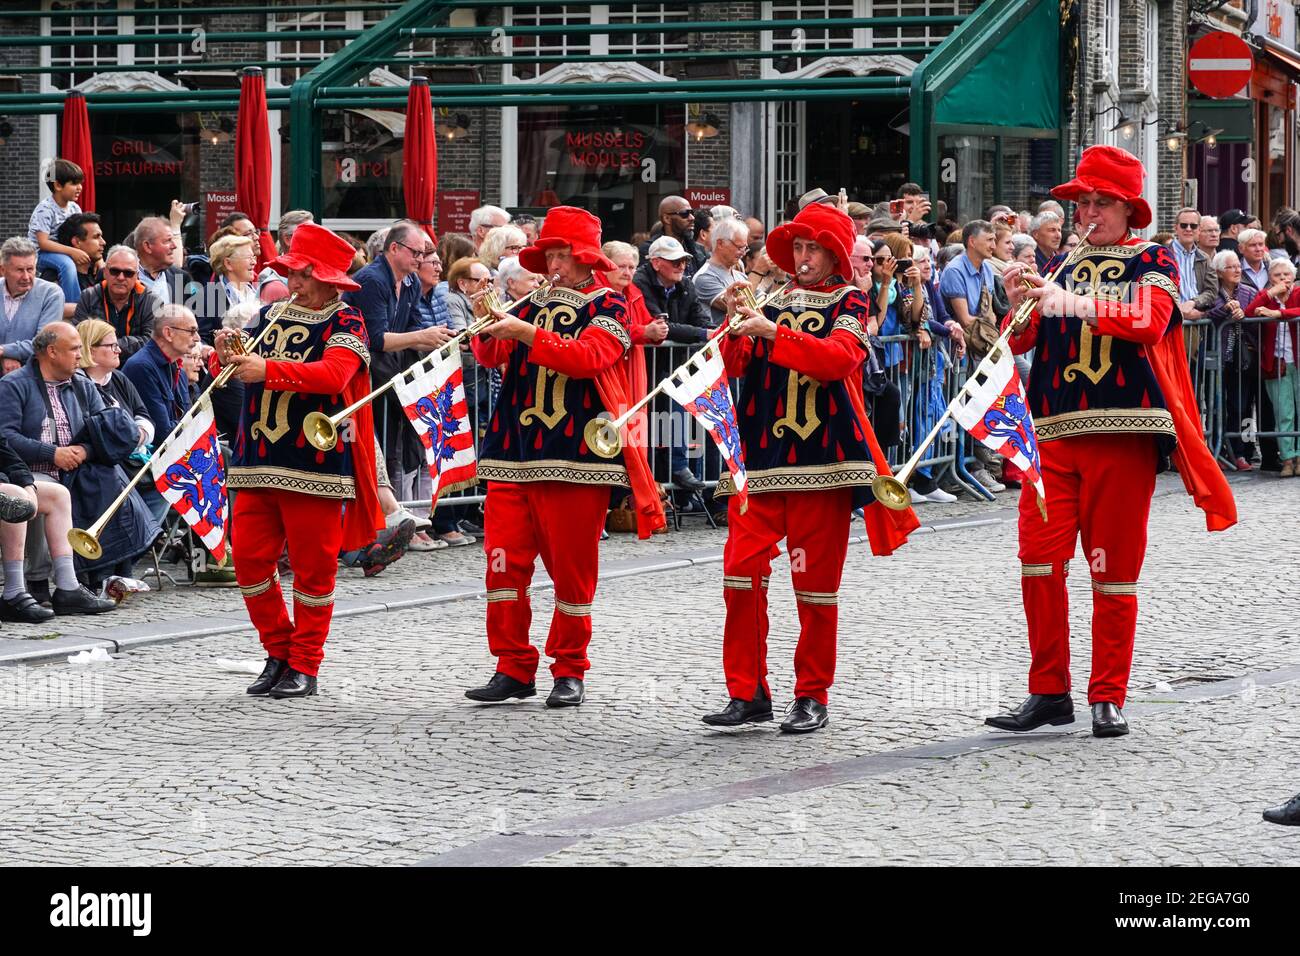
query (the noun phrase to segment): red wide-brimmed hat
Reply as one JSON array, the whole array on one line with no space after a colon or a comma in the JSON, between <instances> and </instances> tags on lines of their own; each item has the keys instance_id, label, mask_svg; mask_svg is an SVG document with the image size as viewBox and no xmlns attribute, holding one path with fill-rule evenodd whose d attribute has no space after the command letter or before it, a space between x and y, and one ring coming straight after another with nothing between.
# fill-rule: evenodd
<instances>
[{"instance_id":1,"label":"red wide-brimmed hat","mask_svg":"<svg viewBox=\"0 0 1300 956\"><path fill-rule=\"evenodd\" d=\"M1051 190L1051 195L1059 199L1073 201L1085 193L1095 192L1121 200L1131 205L1132 212L1129 218L1129 226L1142 229L1151 223L1152 215L1149 205L1141 196L1145 171L1140 161L1133 155L1118 147L1099 145L1085 149L1079 162L1074 179Z\"/></svg>"},{"instance_id":2,"label":"red wide-brimmed hat","mask_svg":"<svg viewBox=\"0 0 1300 956\"><path fill-rule=\"evenodd\" d=\"M546 249L571 246L573 258L586 265L603 270L612 270L616 267L601 253L601 222L596 216L586 210L568 206L556 206L547 211L540 235L534 244L523 249L518 257L521 265L530 272L547 276Z\"/></svg>"},{"instance_id":3,"label":"red wide-brimmed hat","mask_svg":"<svg viewBox=\"0 0 1300 956\"><path fill-rule=\"evenodd\" d=\"M294 230L289 251L269 262L270 267L283 276L291 270L301 270L311 266L313 278L342 290L356 291L362 287L348 276L347 269L353 262L355 250L346 240L316 223L303 223Z\"/></svg>"},{"instance_id":4,"label":"red wide-brimmed hat","mask_svg":"<svg viewBox=\"0 0 1300 956\"><path fill-rule=\"evenodd\" d=\"M837 262L837 271L844 277L851 275L850 257L856 234L853 220L844 212L835 207L821 203L811 203L798 212L794 219L773 229L767 237L766 246L769 257L782 271L793 275L795 271L793 244L796 237L813 241L829 250Z\"/></svg>"}]
</instances>

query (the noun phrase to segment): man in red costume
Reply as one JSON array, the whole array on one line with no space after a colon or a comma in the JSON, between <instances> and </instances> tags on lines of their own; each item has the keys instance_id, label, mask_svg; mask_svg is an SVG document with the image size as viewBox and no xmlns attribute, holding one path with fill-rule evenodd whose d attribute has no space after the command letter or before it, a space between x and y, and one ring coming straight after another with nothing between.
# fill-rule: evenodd
<instances>
[{"instance_id":1,"label":"man in red costume","mask_svg":"<svg viewBox=\"0 0 1300 956\"><path fill-rule=\"evenodd\" d=\"M1035 348L1027 392L1038 435L1046 500L1046 522L1040 514L1034 490L1026 483L1020 499L1019 529L1023 595L1032 659L1026 700L1008 713L986 719L988 725L1013 732L1073 722L1066 574L1080 535L1093 584L1092 671L1088 691L1095 737L1115 737L1130 732L1122 711L1131 667L1137 611L1137 584L1146 549L1146 529L1156 477L1171 455L1189 493L1206 514L1208 530L1223 530L1236 522L1235 500L1205 444L1186 360L1180 320L1178 269L1167 249L1131 234L1151 223L1151 210L1141 197L1144 172L1137 158L1117 147L1095 146L1084 151L1074 180L1053 190L1054 197L1075 202L1081 226L1094 229L1059 281L1050 282L1013 263L1002 276L1014 309L1026 295L1038 303L1027 325L1010 340L1016 354ZM1049 274L1064 257L1062 253L1046 267Z\"/></svg>"},{"instance_id":2,"label":"man in red costume","mask_svg":"<svg viewBox=\"0 0 1300 956\"><path fill-rule=\"evenodd\" d=\"M339 299L340 290L359 288L345 273L355 252L345 240L320 226L306 222L295 231L289 251L268 264L285 277L294 303L265 306L247 331L256 337L271 313L277 317L255 355L231 352L232 331L217 332L217 353L223 362L237 366L236 376L245 383L245 398L228 477L229 488L237 489L232 523L235 572L249 612L267 654L266 667L246 692L278 698L313 696L317 691L317 677L332 616L338 553L368 544L385 524L377 499L373 430L369 406L349 421L334 449L321 452L304 440L303 422L312 411L332 414L369 391L369 350L363 316ZM294 616L291 621L279 584L277 562L287 544L293 573Z\"/></svg>"},{"instance_id":3,"label":"man in red costume","mask_svg":"<svg viewBox=\"0 0 1300 956\"><path fill-rule=\"evenodd\" d=\"M868 299L845 278L852 275L850 256L856 234L850 216L832 206L814 203L768 235L767 251L775 265L795 277L795 286L780 293L759 312L735 304L736 285L727 291L729 313L738 311L746 318L721 344L729 376L744 376L736 409L747 475L748 505L742 512L738 497L731 497L723 569L726 616L722 656L730 702L721 712L703 717L705 724L727 726L772 720L771 695L767 680L767 585L776 544L787 538L801 632L795 656L795 700L780 729L788 733L809 733L827 724L827 692L834 677L840 583L853 508L864 507L873 553L890 555L919 524L911 510L894 512L875 502L870 490L871 480L888 469L863 406L861 367L867 356ZM717 495L735 494L729 474L723 473Z\"/></svg>"},{"instance_id":4,"label":"man in red costume","mask_svg":"<svg viewBox=\"0 0 1300 956\"><path fill-rule=\"evenodd\" d=\"M539 653L529 642L531 611L528 589L539 554L555 588L555 608L546 645L554 681L547 707L579 706L585 699L584 680L598 567L598 544L613 486L632 487L641 538L664 526L662 509L643 448L634 438L625 444L621 463L596 456L583 439L586 425L606 413L617 415L630 404L628 353L632 345L624 298L596 280L593 269L612 270L614 265L601 253L600 220L585 210L560 205L549 210L539 239L520 254L521 265L532 272L555 277L552 289L509 314L502 313L471 343L478 362L487 367L507 367L482 446L477 475L490 483L485 509L485 532L488 644L499 664L488 684L464 692L472 701L495 702L534 696Z\"/></svg>"}]
</instances>

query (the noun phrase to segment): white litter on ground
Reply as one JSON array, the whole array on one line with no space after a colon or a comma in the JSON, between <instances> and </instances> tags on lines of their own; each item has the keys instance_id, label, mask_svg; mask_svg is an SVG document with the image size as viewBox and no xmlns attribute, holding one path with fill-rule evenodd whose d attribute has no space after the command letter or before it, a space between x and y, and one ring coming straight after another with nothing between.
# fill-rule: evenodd
<instances>
[{"instance_id":1,"label":"white litter on ground","mask_svg":"<svg viewBox=\"0 0 1300 956\"><path fill-rule=\"evenodd\" d=\"M242 661L223 658L217 658L215 662L218 668L225 672L240 673L245 673L253 675L260 675L265 665L265 661Z\"/></svg>"},{"instance_id":2,"label":"white litter on ground","mask_svg":"<svg viewBox=\"0 0 1300 956\"><path fill-rule=\"evenodd\" d=\"M105 649L101 647L96 647L91 650L79 652L68 657L68 663L76 665L85 665L102 662L107 662L113 659Z\"/></svg>"}]
</instances>

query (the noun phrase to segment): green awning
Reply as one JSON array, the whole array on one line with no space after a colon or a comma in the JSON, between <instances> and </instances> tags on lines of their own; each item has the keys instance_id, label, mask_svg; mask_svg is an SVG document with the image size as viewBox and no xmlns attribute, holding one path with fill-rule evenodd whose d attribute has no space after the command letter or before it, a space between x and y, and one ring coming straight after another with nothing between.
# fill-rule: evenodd
<instances>
[{"instance_id":1,"label":"green awning","mask_svg":"<svg viewBox=\"0 0 1300 956\"><path fill-rule=\"evenodd\" d=\"M1039 2L1027 16L996 41L995 45L967 70L936 102L932 122L936 124L976 125L1057 130L1060 124L1059 8L1055 2Z\"/></svg>"},{"instance_id":2,"label":"green awning","mask_svg":"<svg viewBox=\"0 0 1300 956\"><path fill-rule=\"evenodd\" d=\"M1198 98L1188 98L1188 120L1189 134L1194 140L1213 130L1223 130L1217 136L1218 142L1254 142L1254 118L1253 101L1249 99L1226 99L1218 100Z\"/></svg>"}]
</instances>

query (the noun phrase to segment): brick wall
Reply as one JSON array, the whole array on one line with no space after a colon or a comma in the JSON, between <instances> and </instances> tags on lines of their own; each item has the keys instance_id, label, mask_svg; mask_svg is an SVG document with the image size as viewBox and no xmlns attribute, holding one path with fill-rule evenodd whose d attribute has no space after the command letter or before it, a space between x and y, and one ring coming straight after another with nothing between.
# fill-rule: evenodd
<instances>
[{"instance_id":1,"label":"brick wall","mask_svg":"<svg viewBox=\"0 0 1300 956\"><path fill-rule=\"evenodd\" d=\"M0 145L0 167L4 172L0 193L0 238L26 234L31 213L35 205L47 194L37 180L40 163L38 126L40 117L33 115L10 115L5 117L13 128L4 145ZM4 73L4 67L35 66L39 64L39 49L35 47L0 47L0 73ZM38 34L39 20L5 22L5 34L15 36L34 35ZM22 76L22 91L33 93L39 91L39 75Z\"/></svg>"}]
</instances>

